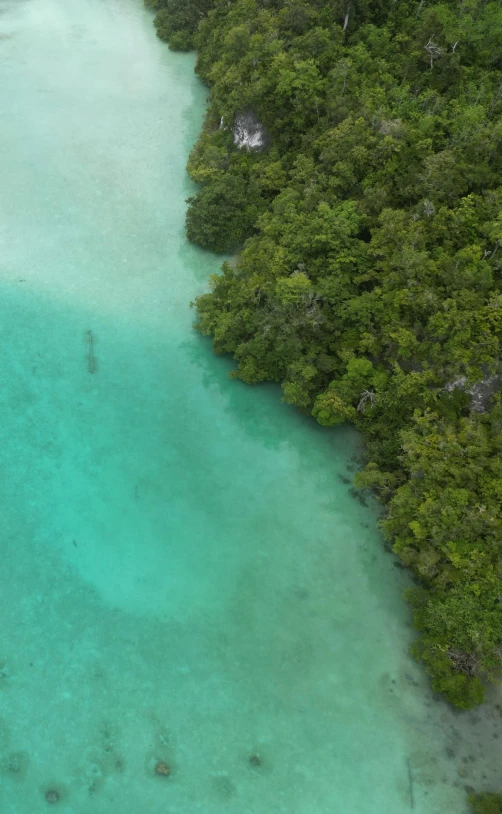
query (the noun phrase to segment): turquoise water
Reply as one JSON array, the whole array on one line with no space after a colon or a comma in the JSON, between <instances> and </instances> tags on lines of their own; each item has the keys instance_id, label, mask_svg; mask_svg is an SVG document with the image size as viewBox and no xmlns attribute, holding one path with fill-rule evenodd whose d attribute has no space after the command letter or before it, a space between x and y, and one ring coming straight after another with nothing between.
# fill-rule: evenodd
<instances>
[{"instance_id":1,"label":"turquoise water","mask_svg":"<svg viewBox=\"0 0 502 814\"><path fill-rule=\"evenodd\" d=\"M172 54L159 42L140 0L0 0L0 491L1 511L0 626L0 814L34 814L54 809L73 814L335 814L465 813L464 784L485 788L496 783L500 754L493 708L459 716L431 696L426 679L408 653L412 636L407 609L400 597L405 578L381 545L374 507L361 505L349 491L358 453L357 440L350 432L327 432L283 405L275 387L249 388L227 380L228 361L213 357L208 343L193 332L189 301L202 291L219 262L186 244L183 230L184 200L191 191L183 167L202 121L206 92L193 75L194 56ZM154 774L158 760L170 764L169 778ZM51 788L60 796L53 806L44 797Z\"/></svg>"}]
</instances>

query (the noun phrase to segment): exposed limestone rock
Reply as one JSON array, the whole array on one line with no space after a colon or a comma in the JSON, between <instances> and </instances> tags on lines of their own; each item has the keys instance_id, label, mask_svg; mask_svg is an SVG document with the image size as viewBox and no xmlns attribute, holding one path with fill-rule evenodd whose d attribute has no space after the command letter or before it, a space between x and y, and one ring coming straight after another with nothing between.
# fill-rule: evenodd
<instances>
[{"instance_id":1,"label":"exposed limestone rock","mask_svg":"<svg viewBox=\"0 0 502 814\"><path fill-rule=\"evenodd\" d=\"M468 392L471 394L471 406L474 411L479 412L485 412L491 397L497 390L500 384L500 375L494 374L479 382L478 382L472 386Z\"/></svg>"},{"instance_id":2,"label":"exposed limestone rock","mask_svg":"<svg viewBox=\"0 0 502 814\"><path fill-rule=\"evenodd\" d=\"M234 143L239 149L256 150L256 151L264 149L267 145L268 141L268 135L264 126L258 119L252 110L245 111L247 112L237 114L234 121L233 134Z\"/></svg>"},{"instance_id":3,"label":"exposed limestone rock","mask_svg":"<svg viewBox=\"0 0 502 814\"><path fill-rule=\"evenodd\" d=\"M486 411L491 397L497 390L500 385L501 378L500 374L496 373L491 375L469 387L467 384L467 379L464 375L452 382L448 383L445 387L446 391L451 392L456 389L460 389L468 393L471 397L471 409L476 412L482 413Z\"/></svg>"}]
</instances>

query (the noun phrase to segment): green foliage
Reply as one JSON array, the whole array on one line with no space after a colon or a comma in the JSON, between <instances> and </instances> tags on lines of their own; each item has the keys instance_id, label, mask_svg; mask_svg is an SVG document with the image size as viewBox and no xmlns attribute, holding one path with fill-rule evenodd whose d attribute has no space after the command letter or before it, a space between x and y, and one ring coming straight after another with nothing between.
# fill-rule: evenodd
<instances>
[{"instance_id":1,"label":"green foliage","mask_svg":"<svg viewBox=\"0 0 502 814\"><path fill-rule=\"evenodd\" d=\"M145 6L157 12L154 20L158 36L169 44L170 49L184 51L191 50L194 46L194 35L201 20L211 7L211 0L162 0L144 0Z\"/></svg>"},{"instance_id":2,"label":"green foliage","mask_svg":"<svg viewBox=\"0 0 502 814\"><path fill-rule=\"evenodd\" d=\"M255 195L252 187L243 175L235 174L223 174L210 184L205 185L197 196L188 200L190 207L187 214L186 226L189 239L203 247L219 253L236 249L252 231L260 209L260 199Z\"/></svg>"},{"instance_id":3,"label":"green foliage","mask_svg":"<svg viewBox=\"0 0 502 814\"><path fill-rule=\"evenodd\" d=\"M189 202L187 229L190 240L218 252L242 250L235 267L225 264L210 292L197 300L199 330L213 338L216 352L233 354L237 365L233 375L249 383L271 380L281 383L285 401L310 411L325 426L351 421L367 438L368 464L356 482L376 490L386 507L383 528L403 562L414 571L417 586L408 593L420 638L416 647L435 688L456 705L465 709L483 701L483 680L500 677L502 669L502 409L499 403L502 313L502 6L493 0L445 0L441 3L299 0L286 4L275 0L207 0L148 0L156 9L160 36L198 49L197 71L210 87L210 105L204 130L190 158L189 172L201 188ZM236 114L252 109L271 135L268 148L260 152L239 151L233 144L232 131Z\"/></svg>"},{"instance_id":4,"label":"green foliage","mask_svg":"<svg viewBox=\"0 0 502 814\"><path fill-rule=\"evenodd\" d=\"M502 814L502 794L488 793L482 794L472 794L468 797L473 810L473 814Z\"/></svg>"}]
</instances>

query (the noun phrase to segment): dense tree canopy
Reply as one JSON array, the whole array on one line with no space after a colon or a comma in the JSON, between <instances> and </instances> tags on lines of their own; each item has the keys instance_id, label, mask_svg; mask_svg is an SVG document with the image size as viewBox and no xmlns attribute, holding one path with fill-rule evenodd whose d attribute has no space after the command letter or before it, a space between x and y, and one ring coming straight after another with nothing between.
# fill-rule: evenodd
<instances>
[{"instance_id":1,"label":"dense tree canopy","mask_svg":"<svg viewBox=\"0 0 502 814\"><path fill-rule=\"evenodd\" d=\"M416 647L437 690L458 706L468 708L483 700L483 680L500 676L502 666L502 401L500 393L502 310L502 5L490 0L402 0L397 4L378 0L189 0L146 0L157 9L157 31L175 47L198 49L197 72L212 90L204 130L190 157L189 171L201 189L190 201L186 224L190 240L221 253L241 249L237 262L212 279L212 291L197 300L199 330L213 338L215 350L236 357L235 376L250 384L267 380L281 383L285 401L311 413L323 425L352 422L367 438L368 462L357 483L375 489L386 506L383 527L403 562L413 570L416 585L408 592L420 638ZM235 116L252 109L270 134L265 150L238 150L233 141Z\"/></svg>"},{"instance_id":2,"label":"dense tree canopy","mask_svg":"<svg viewBox=\"0 0 502 814\"><path fill-rule=\"evenodd\" d=\"M145 5L156 11L155 24L159 37L168 43L173 50L191 50L194 44L193 39L199 24L212 5L211 0L164 0L145 0Z\"/></svg>"}]
</instances>

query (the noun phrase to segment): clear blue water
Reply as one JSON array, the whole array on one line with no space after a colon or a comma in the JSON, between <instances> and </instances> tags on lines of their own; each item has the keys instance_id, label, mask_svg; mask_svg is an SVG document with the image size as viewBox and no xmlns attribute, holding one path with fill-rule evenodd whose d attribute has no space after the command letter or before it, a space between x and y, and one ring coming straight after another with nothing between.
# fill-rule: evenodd
<instances>
[{"instance_id":1,"label":"clear blue water","mask_svg":"<svg viewBox=\"0 0 502 814\"><path fill-rule=\"evenodd\" d=\"M212 356L210 345L193 332L189 302L202 291L219 261L186 244L183 227L185 200L191 190L183 167L203 119L206 91L193 75L194 56L172 54L155 36L151 19L139 0L0 0L0 653L0 814L37 814L52 809L74 814L334 814L465 813L464 786L495 783L500 756L492 708L461 717L433 699L424 675L408 654L413 632L401 593L405 578L381 546L374 507L361 505L348 491L359 451L356 437L348 431L327 432L283 405L276 387L249 388L228 380L229 361ZM156 776L157 761L169 763L170 777ZM44 797L51 788L60 798L52 805Z\"/></svg>"}]
</instances>

